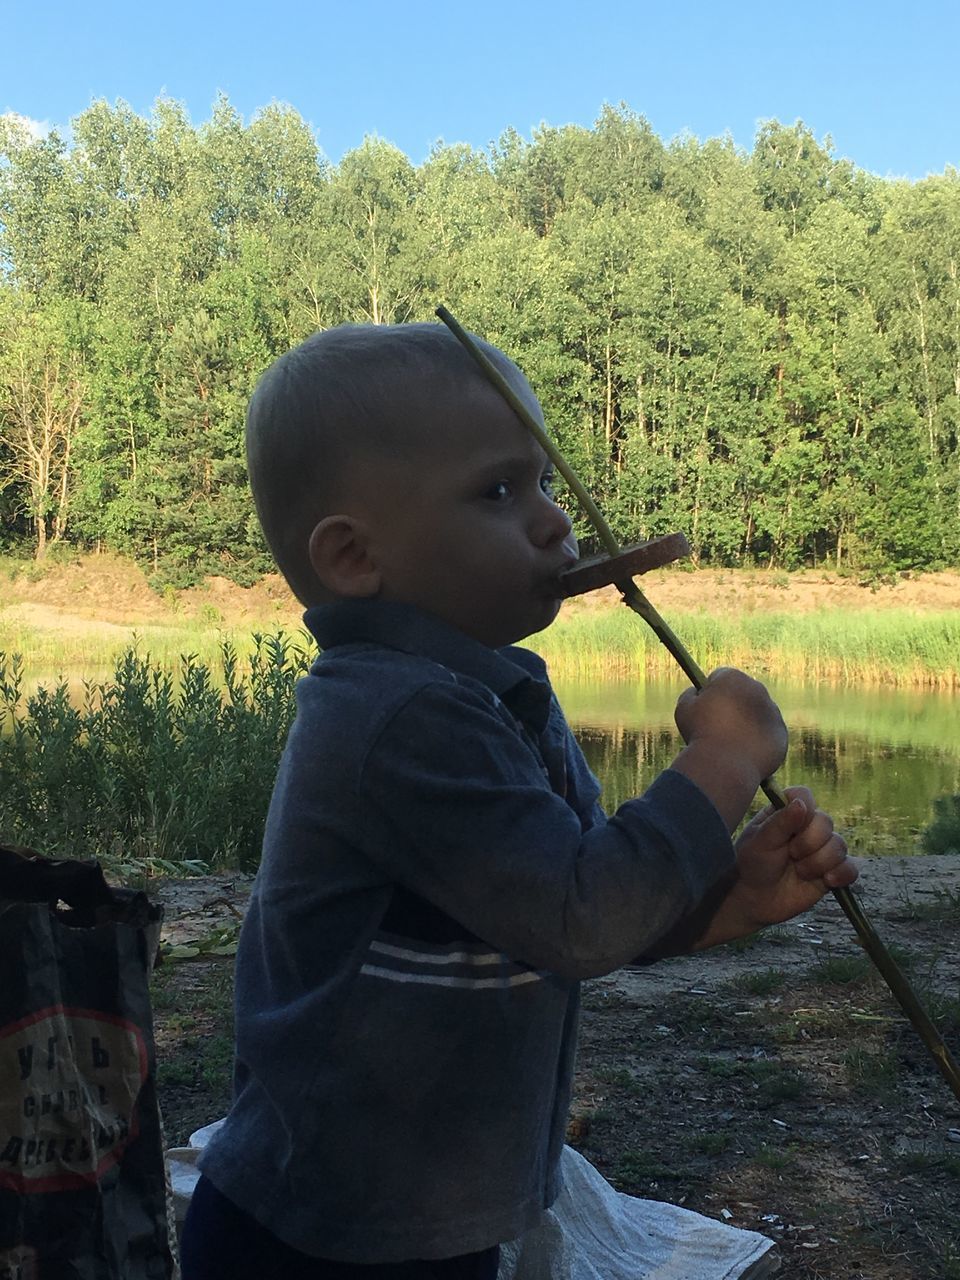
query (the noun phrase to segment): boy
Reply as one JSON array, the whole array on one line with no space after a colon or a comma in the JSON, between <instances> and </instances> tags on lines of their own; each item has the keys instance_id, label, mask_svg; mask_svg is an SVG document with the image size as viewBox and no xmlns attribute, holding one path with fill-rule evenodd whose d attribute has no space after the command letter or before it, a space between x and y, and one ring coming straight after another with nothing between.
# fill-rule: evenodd
<instances>
[{"instance_id":1,"label":"boy","mask_svg":"<svg viewBox=\"0 0 960 1280\"><path fill-rule=\"evenodd\" d=\"M251 1277L493 1280L499 1243L528 1230L555 1197L575 1048L578 981L635 959L711 945L789 917L857 876L830 821L799 788L787 809L752 822L734 848L730 838L763 778L780 766L787 746L783 719L761 685L736 671L715 672L702 692L682 695L676 717L687 746L651 788L609 818L534 654L507 646L550 625L560 608L559 575L577 559L570 519L553 501L551 466L537 443L444 327L345 327L315 335L268 370L250 403L247 438L251 482L264 533L324 653L298 689L298 707L271 803L260 870L241 938L237 969L237 1049L234 1105L209 1149L184 1234L184 1280ZM484 346L536 412L536 400L521 373L503 354Z\"/></svg>"}]
</instances>

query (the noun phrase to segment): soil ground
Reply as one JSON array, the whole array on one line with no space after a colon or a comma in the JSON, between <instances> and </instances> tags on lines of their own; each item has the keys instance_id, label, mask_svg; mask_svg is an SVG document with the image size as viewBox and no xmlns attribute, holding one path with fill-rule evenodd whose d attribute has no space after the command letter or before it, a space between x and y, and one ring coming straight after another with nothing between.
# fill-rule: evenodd
<instances>
[{"instance_id":1,"label":"soil ground","mask_svg":"<svg viewBox=\"0 0 960 1280\"><path fill-rule=\"evenodd\" d=\"M866 958L836 901L830 896L808 915L743 943L586 982L578 1069L567 1137L615 1187L632 1194L670 1202L767 1235L780 1246L783 1280L958 1280L960 1276L960 1105ZM154 892L166 905L165 960L155 974L155 1011L161 1097L169 1143L182 1145L192 1131L222 1116L228 1105L233 948L250 887L250 878L229 875L159 883ZM960 1060L960 858L864 859L860 893L863 906L941 1030L953 1055Z\"/></svg>"},{"instance_id":2,"label":"soil ground","mask_svg":"<svg viewBox=\"0 0 960 1280\"><path fill-rule=\"evenodd\" d=\"M18 620L40 629L64 633L94 630L122 641L132 627L196 621L210 625L299 627L302 611L279 575L269 575L252 588L239 587L225 578L213 577L188 590L159 594L151 589L143 572L129 561L107 554L37 567L31 562L5 561L0 581L0 619ZM661 611L692 612L707 608L728 612L758 611L805 612L834 608L873 610L895 608L923 611L942 611L960 608L960 571L926 574L867 584L834 573L807 571L790 574L759 570L729 571L678 566L652 572L644 580L644 588ZM567 610L612 606L619 598L613 587L568 601Z\"/></svg>"},{"instance_id":3,"label":"soil ground","mask_svg":"<svg viewBox=\"0 0 960 1280\"><path fill-rule=\"evenodd\" d=\"M780 1246L783 1280L960 1280L960 1105L864 955L833 897L806 916L745 943L586 983L580 1056L568 1138L616 1187L633 1194L673 1202L741 1227L762 1231ZM229 1103L233 954L250 878L225 873L199 880L159 883L150 889L166 903L165 958L155 975L154 996L160 1087L169 1144L181 1145L192 1131L223 1115ZM219 578L186 592L154 594L140 571L125 561L100 555L39 570L5 561L0 576L0 617L59 634L96 631L121 643L136 626L190 621L233 628L299 627L300 610L278 577L247 590ZM865 859L862 880L866 910L918 991L956 1059L960 1054L960 858ZM867 586L833 574L671 570L658 571L644 581L651 598L664 610L954 609L960 606L960 571ZM617 599L612 589L570 603L569 608L598 608Z\"/></svg>"}]
</instances>

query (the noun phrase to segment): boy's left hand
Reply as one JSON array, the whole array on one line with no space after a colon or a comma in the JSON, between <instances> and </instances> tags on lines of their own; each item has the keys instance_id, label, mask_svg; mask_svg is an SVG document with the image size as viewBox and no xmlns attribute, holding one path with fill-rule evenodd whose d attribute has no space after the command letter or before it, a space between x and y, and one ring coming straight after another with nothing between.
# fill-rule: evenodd
<instances>
[{"instance_id":1,"label":"boy's left hand","mask_svg":"<svg viewBox=\"0 0 960 1280\"><path fill-rule=\"evenodd\" d=\"M755 918L758 926L782 922L814 906L829 890L852 884L858 876L858 867L848 856L846 842L834 831L831 816L816 808L812 791L805 787L792 787L785 790L788 806L780 811L769 806L754 817L736 841L737 875L733 890L740 907Z\"/></svg>"}]
</instances>

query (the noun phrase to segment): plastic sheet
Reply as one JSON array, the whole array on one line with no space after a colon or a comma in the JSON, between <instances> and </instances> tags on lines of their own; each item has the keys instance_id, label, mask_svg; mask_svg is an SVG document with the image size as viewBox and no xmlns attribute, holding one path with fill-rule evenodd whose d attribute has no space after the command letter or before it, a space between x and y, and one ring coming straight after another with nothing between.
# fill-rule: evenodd
<instances>
[{"instance_id":1,"label":"plastic sheet","mask_svg":"<svg viewBox=\"0 0 960 1280\"><path fill-rule=\"evenodd\" d=\"M568 1146L562 1152L563 1191L538 1226L522 1237L502 1246L498 1280L756 1280L776 1274L779 1263L771 1241L758 1233L735 1228L674 1205L632 1197L616 1191L585 1158ZM178 1223L182 1221L199 1174L196 1164L198 1155L222 1121L217 1121L190 1135L189 1146L167 1152Z\"/></svg>"}]
</instances>

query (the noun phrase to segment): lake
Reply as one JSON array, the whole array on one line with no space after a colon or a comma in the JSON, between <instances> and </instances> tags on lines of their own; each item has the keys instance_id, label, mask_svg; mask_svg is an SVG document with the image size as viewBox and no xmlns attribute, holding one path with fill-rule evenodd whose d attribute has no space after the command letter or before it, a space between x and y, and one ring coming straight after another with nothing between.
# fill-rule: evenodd
<instances>
[{"instance_id":1,"label":"lake","mask_svg":"<svg viewBox=\"0 0 960 1280\"><path fill-rule=\"evenodd\" d=\"M777 776L782 786L802 782L812 787L820 805L832 813L854 852L871 855L916 853L916 835L932 818L932 801L940 795L960 793L960 694L911 688L787 684L770 678L766 682L789 724L791 745L786 764ZM673 722L674 704L685 686L680 676L675 680L627 680L608 678L588 683L554 678L557 693L590 764L604 786L604 805L610 813L623 801L643 791L675 755L681 744ZM72 696L82 699L82 682L71 680ZM40 677L32 673L27 683L31 688ZM108 679L111 673L104 669L96 678ZM56 686L55 676L41 682Z\"/></svg>"},{"instance_id":2,"label":"lake","mask_svg":"<svg viewBox=\"0 0 960 1280\"><path fill-rule=\"evenodd\" d=\"M854 853L903 855L917 852L916 834L932 817L932 799L944 794L960 793L960 695L912 689L788 685L769 680L768 687L780 706L790 730L790 751L778 778L782 786L802 782L812 788L820 805L832 813ZM673 707L685 684L678 682L558 682L554 685L590 765L604 786L604 804L608 811L644 789L670 761L682 745L673 723Z\"/></svg>"}]
</instances>

